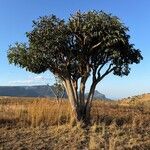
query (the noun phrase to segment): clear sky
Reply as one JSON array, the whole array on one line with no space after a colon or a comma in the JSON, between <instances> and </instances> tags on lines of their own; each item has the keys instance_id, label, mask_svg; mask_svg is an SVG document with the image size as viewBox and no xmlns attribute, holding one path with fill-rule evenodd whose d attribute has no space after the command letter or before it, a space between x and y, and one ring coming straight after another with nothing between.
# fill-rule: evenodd
<instances>
[{"instance_id":1,"label":"clear sky","mask_svg":"<svg viewBox=\"0 0 150 150\"><path fill-rule=\"evenodd\" d=\"M131 66L131 71L130 75L123 77L117 77L111 74L105 78L102 82L98 84L97 89L108 97L113 98L120 98L145 93L150 93L150 10L149 8L150 4L150 0L80 0L82 1L74 0L11 0L0 0L0 59L0 86L9 85L26 85L53 84L54 82L54 78L52 74L48 72L38 75L31 73L27 72L23 69L14 66L9 64L7 58L7 51L10 44L14 44L16 41L21 42L26 42L25 32L31 31L32 27L32 20L36 20L40 16L54 14L60 17L65 19L75 12L79 10L83 11L94 10L102 10L117 16L128 26L130 30L129 34L131 35L131 42L135 44L136 48L140 49L144 58L144 59L140 64Z\"/></svg>"}]
</instances>

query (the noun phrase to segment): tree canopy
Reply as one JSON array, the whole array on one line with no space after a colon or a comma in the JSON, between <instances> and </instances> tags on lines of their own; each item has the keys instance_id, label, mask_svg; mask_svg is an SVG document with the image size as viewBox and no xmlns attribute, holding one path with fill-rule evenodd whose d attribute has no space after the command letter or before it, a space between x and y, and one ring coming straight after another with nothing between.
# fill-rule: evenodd
<instances>
[{"instance_id":1,"label":"tree canopy","mask_svg":"<svg viewBox=\"0 0 150 150\"><path fill-rule=\"evenodd\" d=\"M98 82L99 82L107 75L112 72L115 75L121 76L130 74L130 64L136 63L137 64L143 59L139 49L136 49L133 44L130 43L130 37L128 33L129 29L115 16L106 13L102 11L90 11L85 13L78 12L70 17L68 20L61 19L53 15L41 17L37 20L33 22L33 27L32 31L25 33L28 39L28 43L17 43L9 48L8 55L9 62L24 68L29 71L36 73L41 73L49 70L63 80L65 84L66 90L70 87L73 91L71 96L75 98L73 105L77 106L83 104L87 105L92 98L93 93ZM84 97L85 84L90 74L92 78L92 83L89 94L88 98L85 102ZM78 82L80 78L80 87L79 89ZM66 80L69 82L67 86ZM80 91L78 96L78 90Z\"/></svg>"}]
</instances>

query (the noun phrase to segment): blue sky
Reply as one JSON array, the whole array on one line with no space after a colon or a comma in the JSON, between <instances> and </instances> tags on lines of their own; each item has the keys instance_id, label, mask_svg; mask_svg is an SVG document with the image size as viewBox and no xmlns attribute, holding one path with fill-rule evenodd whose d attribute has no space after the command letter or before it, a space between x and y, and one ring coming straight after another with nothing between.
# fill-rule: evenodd
<instances>
[{"instance_id":1,"label":"blue sky","mask_svg":"<svg viewBox=\"0 0 150 150\"><path fill-rule=\"evenodd\" d=\"M111 74L105 78L102 82L98 84L97 89L108 97L115 98L120 98L150 92L150 44L150 11L149 7L150 5L150 1L146 0L95 0L83 0L78 2L77 0L54 0L56 1L48 0L25 0L0 0L0 21L1 19L0 28L0 76L1 74L0 82L0 86L7 85L25 85L48 84L46 83L53 84L54 82L54 78L52 74L48 72L38 75L31 73L27 72L23 69L8 64L7 55L8 46L15 43L16 41L21 42L26 42L25 32L32 30L32 20L36 20L40 16L54 14L60 17L65 19L75 12L79 10L83 11L94 10L102 10L117 16L121 19L130 30L129 34L131 35L131 42L135 44L136 48L140 49L144 58L144 59L140 64L131 66L131 72L129 76L125 77L117 77Z\"/></svg>"}]
</instances>

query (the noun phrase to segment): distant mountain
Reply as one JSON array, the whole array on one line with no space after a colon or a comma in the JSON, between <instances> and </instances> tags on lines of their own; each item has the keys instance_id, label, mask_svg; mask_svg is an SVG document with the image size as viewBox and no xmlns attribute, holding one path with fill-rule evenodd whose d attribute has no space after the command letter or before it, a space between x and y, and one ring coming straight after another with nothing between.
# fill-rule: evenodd
<instances>
[{"instance_id":1,"label":"distant mountain","mask_svg":"<svg viewBox=\"0 0 150 150\"><path fill-rule=\"evenodd\" d=\"M94 99L107 99L105 95L101 93L97 90L95 90L94 95ZM88 95L88 93L85 93L85 97L89 96Z\"/></svg>"},{"instance_id":2,"label":"distant mountain","mask_svg":"<svg viewBox=\"0 0 150 150\"><path fill-rule=\"evenodd\" d=\"M54 93L52 93L54 92L51 90L55 88L53 86L45 85L39 85L37 86L0 86L0 96L12 96L19 97L17 96L26 97L55 97ZM95 89L94 98L95 99L106 99L105 95L103 94L102 94L96 90ZM65 92L64 97L67 97L66 93ZM86 93L85 95L87 98L88 93Z\"/></svg>"},{"instance_id":3,"label":"distant mountain","mask_svg":"<svg viewBox=\"0 0 150 150\"><path fill-rule=\"evenodd\" d=\"M96 89L94 93L94 98L97 99L101 99L99 98L103 99L106 99L106 96L98 91Z\"/></svg>"},{"instance_id":4,"label":"distant mountain","mask_svg":"<svg viewBox=\"0 0 150 150\"><path fill-rule=\"evenodd\" d=\"M49 97L47 96L53 97L54 95L51 89L48 85L40 85L38 86L0 86L0 96L16 96L31 97Z\"/></svg>"}]
</instances>

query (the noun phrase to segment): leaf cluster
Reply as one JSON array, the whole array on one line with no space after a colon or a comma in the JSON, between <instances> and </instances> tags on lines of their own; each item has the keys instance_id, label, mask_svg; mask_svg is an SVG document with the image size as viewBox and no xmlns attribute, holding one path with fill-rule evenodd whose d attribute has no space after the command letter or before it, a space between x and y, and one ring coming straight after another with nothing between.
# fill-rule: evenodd
<instances>
[{"instance_id":1,"label":"leaf cluster","mask_svg":"<svg viewBox=\"0 0 150 150\"><path fill-rule=\"evenodd\" d=\"M100 70L106 65L109 65L114 74L119 76L128 75L130 71L129 65L135 63L139 63L141 59L143 59L139 49L136 49L133 44L130 43L130 37L128 34L128 28L115 16L110 15L112 14L107 14L101 11L91 11L84 13L78 12L70 17L67 21L58 18L54 15L42 17L35 21L33 21L33 28L31 32L27 32L26 35L28 39L28 43L24 44L22 43L18 43L10 47L8 51L8 56L9 62L24 68L29 71L36 73L40 73L49 70L61 78L65 78L69 77L76 80L84 76L93 72L100 74Z\"/></svg>"}]
</instances>

